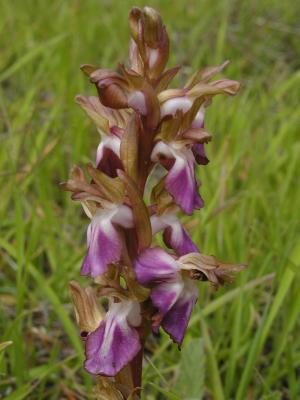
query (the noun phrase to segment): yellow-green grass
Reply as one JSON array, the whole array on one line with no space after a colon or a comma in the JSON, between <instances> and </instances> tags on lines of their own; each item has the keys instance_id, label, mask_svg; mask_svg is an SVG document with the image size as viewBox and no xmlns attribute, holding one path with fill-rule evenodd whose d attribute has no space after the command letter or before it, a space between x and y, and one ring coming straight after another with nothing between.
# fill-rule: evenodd
<instances>
[{"instance_id":1,"label":"yellow-green grass","mask_svg":"<svg viewBox=\"0 0 300 400\"><path fill-rule=\"evenodd\" d=\"M220 0L168 1L88 0L84 1L2 0L0 4L0 177L1 181L0 222L0 342L11 342L0 347L0 399L32 399L93 398L92 381L82 368L83 353L68 294L68 280L79 279L80 263L85 252L85 232L88 222L81 211L57 186L66 178L73 163L83 164L94 159L99 137L95 129L74 103L76 93L96 93L78 69L80 63L94 63L105 68L126 60L128 43L127 12L132 5L152 5L160 10L170 33L171 45L170 65L183 64L182 75L176 80L178 85L192 71L203 66L217 64L227 59L231 60L225 76L242 81L242 90L236 98L217 98L207 113L206 126L214 135L212 143L206 147L211 163L199 171L206 208L184 221L202 251L228 261L246 262L249 266L232 285L214 293L204 283L200 287L200 295L181 354L165 334L151 340L144 367L144 399L184 398L176 381L182 370L189 387L202 382L196 398L229 399L300 399L300 349L299 326L300 302L300 231L299 227L300 189L299 179L300 163L299 118L300 54L299 4L291 0L254 0L248 1ZM184 348L190 344L202 346L201 352L197 347L190 369L186 367Z\"/></svg>"}]
</instances>

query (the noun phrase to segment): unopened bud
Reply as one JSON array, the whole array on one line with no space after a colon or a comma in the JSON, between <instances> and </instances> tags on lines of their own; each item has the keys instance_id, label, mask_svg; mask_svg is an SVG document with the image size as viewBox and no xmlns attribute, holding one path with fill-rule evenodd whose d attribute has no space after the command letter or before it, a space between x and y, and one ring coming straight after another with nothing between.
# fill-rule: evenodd
<instances>
[{"instance_id":1,"label":"unopened bud","mask_svg":"<svg viewBox=\"0 0 300 400\"><path fill-rule=\"evenodd\" d=\"M150 7L146 7L142 10L134 6L129 15L129 24L131 31L132 38L136 44L136 49L132 44L130 52L131 67L136 70L140 71L140 59L142 63L144 72L150 79L157 79L163 71L168 60L169 48L169 39L161 18L157 11Z\"/></svg>"},{"instance_id":2,"label":"unopened bud","mask_svg":"<svg viewBox=\"0 0 300 400\"><path fill-rule=\"evenodd\" d=\"M150 7L145 7L142 14L142 18L143 34L145 43L151 48L157 48L160 46L160 42L162 38L163 32L163 25L162 20L160 16L157 11Z\"/></svg>"},{"instance_id":3,"label":"unopened bud","mask_svg":"<svg viewBox=\"0 0 300 400\"><path fill-rule=\"evenodd\" d=\"M119 74L115 72L107 70L95 70L90 76L91 82L95 84L98 92L99 98L101 102L104 106L116 109L128 108L128 97L129 89L127 81Z\"/></svg>"}]
</instances>

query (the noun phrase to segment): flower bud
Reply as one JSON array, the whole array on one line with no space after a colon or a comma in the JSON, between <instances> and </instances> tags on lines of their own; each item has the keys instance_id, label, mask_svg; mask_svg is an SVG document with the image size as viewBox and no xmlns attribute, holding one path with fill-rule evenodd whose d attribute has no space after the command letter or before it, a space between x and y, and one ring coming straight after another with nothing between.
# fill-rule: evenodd
<instances>
[{"instance_id":1,"label":"flower bud","mask_svg":"<svg viewBox=\"0 0 300 400\"><path fill-rule=\"evenodd\" d=\"M150 7L145 7L142 14L142 23L143 27L144 39L145 43L151 48L158 48L163 35L163 26L161 17L156 10Z\"/></svg>"},{"instance_id":2,"label":"flower bud","mask_svg":"<svg viewBox=\"0 0 300 400\"><path fill-rule=\"evenodd\" d=\"M164 69L168 59L169 49L169 40L161 18L157 11L150 7L146 7L142 10L134 6L129 15L129 25L131 30L131 34L137 48L132 43L130 51L130 57L133 69L141 69L139 59L142 61L145 74L151 79L157 79Z\"/></svg>"},{"instance_id":3,"label":"flower bud","mask_svg":"<svg viewBox=\"0 0 300 400\"><path fill-rule=\"evenodd\" d=\"M115 109L120 109L128 107L128 101L129 87L126 79L116 72L107 70L103 70L99 69L91 73L90 78L91 82L95 83L101 103L105 106Z\"/></svg>"}]
</instances>

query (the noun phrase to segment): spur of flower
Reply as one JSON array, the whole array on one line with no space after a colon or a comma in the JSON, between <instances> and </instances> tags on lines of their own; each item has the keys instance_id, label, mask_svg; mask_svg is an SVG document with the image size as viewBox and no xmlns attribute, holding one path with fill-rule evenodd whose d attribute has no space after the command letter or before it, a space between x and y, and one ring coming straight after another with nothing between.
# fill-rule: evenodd
<instances>
[{"instance_id":1,"label":"spur of flower","mask_svg":"<svg viewBox=\"0 0 300 400\"><path fill-rule=\"evenodd\" d=\"M88 372L98 376L102 392L110 399L139 399L143 353L147 336L162 327L180 347L183 341L190 317L202 286L206 280L215 287L233 280L233 274L244 268L244 264L226 264L211 256L206 256L200 251L179 219L180 214L192 215L195 210L204 207L204 202L199 193L198 167L202 168L208 164L206 146L212 139L212 134L206 131L204 121L206 108L210 106L215 95L222 94L233 96L239 91L239 82L229 79L213 80L214 76L221 73L228 63L202 69L191 76L182 88L169 88L180 67L165 69L169 53L169 40L166 29L158 12L148 6L143 9L134 7L129 14L130 40L128 66L120 64L115 72L85 63L81 68L97 91L93 96L76 95L76 102L93 121L100 136L100 142L96 151L95 162L86 165L86 174L79 166L73 167L69 180L62 184L63 189L72 192L72 199L80 203L90 221L87 230L87 252L82 264L81 274L92 279L92 287L82 288L75 282L71 282L70 288L76 316L85 344L85 367ZM155 236L161 232L165 248L155 246Z\"/></svg>"}]
</instances>

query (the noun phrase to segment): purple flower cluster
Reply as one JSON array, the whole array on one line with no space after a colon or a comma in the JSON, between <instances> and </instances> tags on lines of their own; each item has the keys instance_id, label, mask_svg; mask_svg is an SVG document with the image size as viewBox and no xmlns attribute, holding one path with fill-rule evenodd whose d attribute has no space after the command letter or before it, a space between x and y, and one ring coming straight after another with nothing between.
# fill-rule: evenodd
<instances>
[{"instance_id":1,"label":"purple flower cluster","mask_svg":"<svg viewBox=\"0 0 300 400\"><path fill-rule=\"evenodd\" d=\"M221 72L227 63L217 67L205 68L197 72L179 89L167 89L180 67L165 70L169 49L169 39L159 13L148 7L143 9L133 8L129 15L131 38L129 54L129 66L120 65L117 72L105 69L98 69L92 65L83 65L82 70L96 87L98 95L89 97L77 96L76 101L94 122L101 137L96 156L96 163L87 165L88 179L79 167L74 167L69 180L63 184L64 189L72 192L72 199L80 202L91 221L87 231L87 253L82 265L81 274L91 276L97 286L97 294L93 298L73 283L71 287L77 315L86 340L86 370L93 374L111 377L116 375L137 357L151 328L156 332L161 326L180 347L198 294L197 281L209 281L216 286L231 279L229 272L239 270L244 266L221 263L215 257L202 255L178 219L179 212L191 215L195 209L201 209L205 205L199 193L199 185L195 170L197 164L205 166L208 162L204 146L212 137L204 128L204 114L214 95L221 94L235 95L239 89L239 82L223 79L211 81L214 75ZM108 311L96 312L98 297L106 297L108 301ZM160 231L167 249L153 246L152 241ZM87 323L92 314L92 323Z\"/></svg>"}]
</instances>

